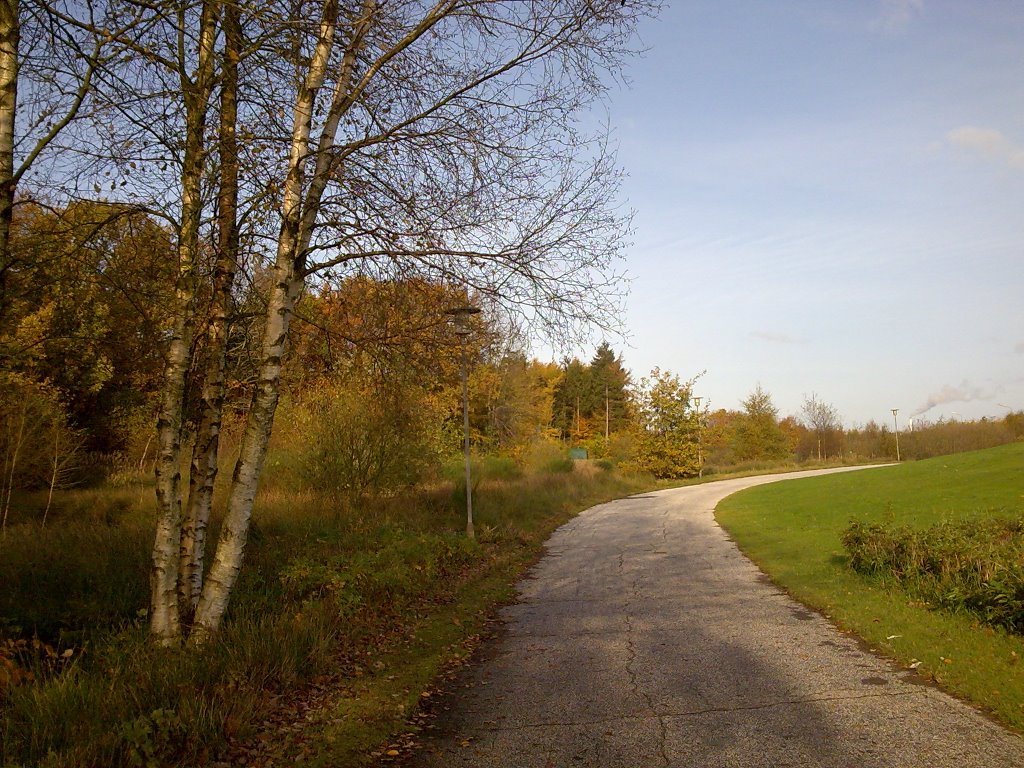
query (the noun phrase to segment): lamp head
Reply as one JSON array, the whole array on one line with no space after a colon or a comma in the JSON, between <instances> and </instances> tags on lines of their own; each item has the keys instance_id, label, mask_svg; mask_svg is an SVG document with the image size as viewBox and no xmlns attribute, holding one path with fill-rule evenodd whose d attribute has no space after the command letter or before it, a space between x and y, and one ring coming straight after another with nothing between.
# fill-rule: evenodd
<instances>
[{"instance_id":1,"label":"lamp head","mask_svg":"<svg viewBox=\"0 0 1024 768\"><path fill-rule=\"evenodd\" d=\"M445 313L453 317L454 333L460 336L468 336L472 331L469 324L470 317L481 312L480 308L468 305L449 308Z\"/></svg>"}]
</instances>

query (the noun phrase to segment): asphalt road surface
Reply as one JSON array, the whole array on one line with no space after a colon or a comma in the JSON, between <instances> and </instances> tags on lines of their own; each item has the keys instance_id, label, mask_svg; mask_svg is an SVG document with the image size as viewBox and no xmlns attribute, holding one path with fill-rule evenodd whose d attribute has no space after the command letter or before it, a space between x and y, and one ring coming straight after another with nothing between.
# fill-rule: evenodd
<instances>
[{"instance_id":1,"label":"asphalt road surface","mask_svg":"<svg viewBox=\"0 0 1024 768\"><path fill-rule=\"evenodd\" d=\"M422 768L514 766L520 768L680 766L766 768L785 766L967 768L1024 768L1024 739L1009 733L963 703L914 680L914 675L876 656L774 587L733 545L712 518L716 502L741 488L781 479L777 476L739 479L636 496L591 508L557 531L549 542L546 556L520 585L521 601L503 610L504 629L446 700L436 726L410 764Z\"/></svg>"}]
</instances>

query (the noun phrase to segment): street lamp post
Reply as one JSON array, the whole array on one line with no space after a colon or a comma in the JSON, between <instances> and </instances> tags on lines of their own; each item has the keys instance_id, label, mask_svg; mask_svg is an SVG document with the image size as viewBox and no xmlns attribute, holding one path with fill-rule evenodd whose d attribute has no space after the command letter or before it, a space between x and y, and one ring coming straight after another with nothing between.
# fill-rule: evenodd
<instances>
[{"instance_id":1,"label":"street lamp post","mask_svg":"<svg viewBox=\"0 0 1024 768\"><path fill-rule=\"evenodd\" d=\"M897 459L898 463L901 459L900 457L899 440L899 432L898 428L897 415L900 409L896 408L891 409L894 419L895 434Z\"/></svg>"},{"instance_id":2,"label":"street lamp post","mask_svg":"<svg viewBox=\"0 0 1024 768\"><path fill-rule=\"evenodd\" d=\"M693 398L695 405L697 417L698 457L698 477L702 479L703 473L702 440L702 419L700 409L700 405L702 397L697 396Z\"/></svg>"},{"instance_id":3,"label":"street lamp post","mask_svg":"<svg viewBox=\"0 0 1024 768\"><path fill-rule=\"evenodd\" d=\"M460 337L461 349L461 374L463 409L465 481L466 489L466 512L467 516L466 533L469 538L475 538L472 508L472 496L468 402L468 372L466 342L467 338L472 332L469 322L471 316L480 312L479 308L467 305L450 309L446 312L453 317L455 334Z\"/></svg>"}]
</instances>

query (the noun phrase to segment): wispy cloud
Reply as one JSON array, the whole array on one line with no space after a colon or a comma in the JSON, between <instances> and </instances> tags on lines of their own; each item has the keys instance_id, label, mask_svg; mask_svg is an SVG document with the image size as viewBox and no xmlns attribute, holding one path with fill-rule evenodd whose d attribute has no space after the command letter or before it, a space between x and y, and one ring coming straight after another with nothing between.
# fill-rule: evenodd
<instances>
[{"instance_id":1,"label":"wispy cloud","mask_svg":"<svg viewBox=\"0 0 1024 768\"><path fill-rule=\"evenodd\" d=\"M804 340L784 334L759 331L752 331L751 336L767 342L785 344L803 344Z\"/></svg>"},{"instance_id":2,"label":"wispy cloud","mask_svg":"<svg viewBox=\"0 0 1024 768\"><path fill-rule=\"evenodd\" d=\"M919 407L911 414L911 418L915 418L939 405L955 402L966 402L990 399L991 394L985 394L981 388L970 384L965 380L959 386L945 385L939 390L928 395L925 403Z\"/></svg>"},{"instance_id":3,"label":"wispy cloud","mask_svg":"<svg viewBox=\"0 0 1024 768\"><path fill-rule=\"evenodd\" d=\"M925 0L881 0L879 13L875 23L876 28L886 32L893 32L903 29L917 16L924 12Z\"/></svg>"},{"instance_id":4,"label":"wispy cloud","mask_svg":"<svg viewBox=\"0 0 1024 768\"><path fill-rule=\"evenodd\" d=\"M1016 145L999 131L994 129L974 126L963 126L947 132L945 139L950 145L980 156L992 162L1018 169L1024 170L1024 150Z\"/></svg>"}]
</instances>

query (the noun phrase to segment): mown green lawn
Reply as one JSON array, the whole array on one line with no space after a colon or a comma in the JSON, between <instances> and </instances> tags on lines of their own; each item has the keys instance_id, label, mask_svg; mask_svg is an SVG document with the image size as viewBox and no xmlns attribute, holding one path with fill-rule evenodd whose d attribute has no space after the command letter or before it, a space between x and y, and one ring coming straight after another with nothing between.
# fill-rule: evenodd
<instances>
[{"instance_id":1,"label":"mown green lawn","mask_svg":"<svg viewBox=\"0 0 1024 768\"><path fill-rule=\"evenodd\" d=\"M980 625L973 616L932 610L890 582L863 577L851 569L839 537L853 520L925 528L939 521L1024 516L1024 442L993 449L868 470L777 483L746 490L724 500L717 509L717 519L747 555L794 597L826 614L842 628L860 635L875 649L908 666L920 662L916 670L948 690L981 706L1018 731L1024 730L1024 638Z\"/></svg>"}]
</instances>

